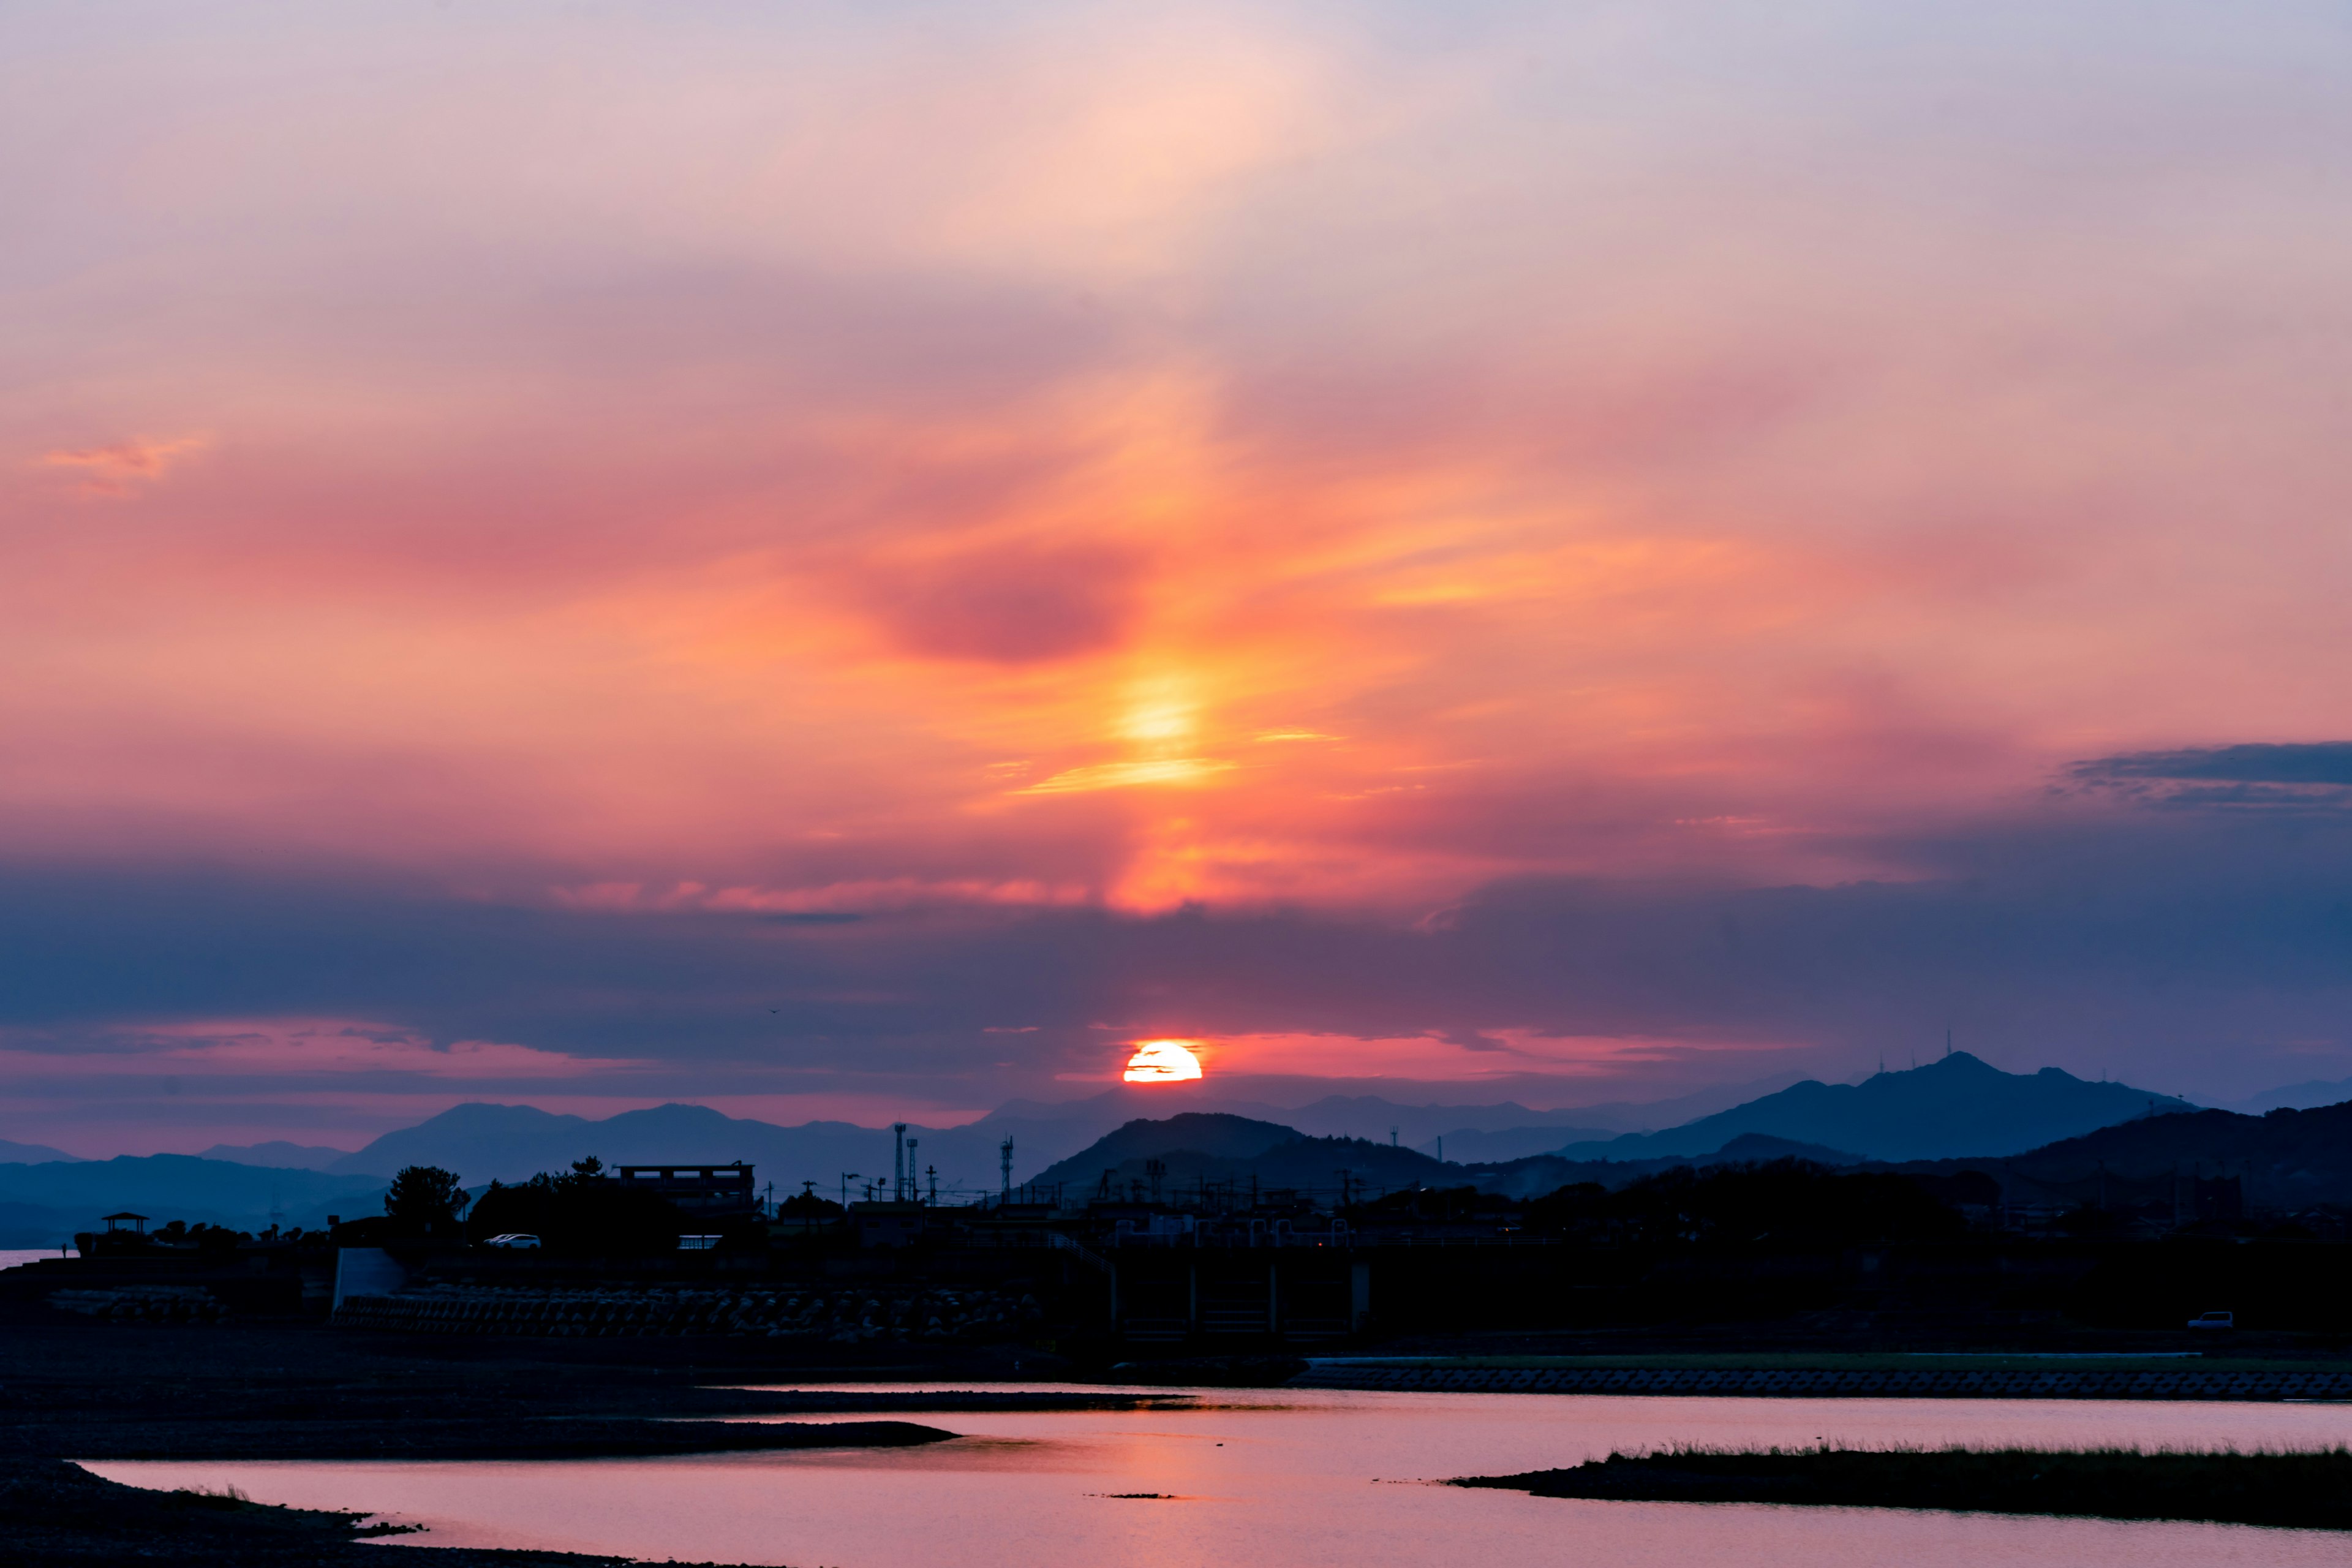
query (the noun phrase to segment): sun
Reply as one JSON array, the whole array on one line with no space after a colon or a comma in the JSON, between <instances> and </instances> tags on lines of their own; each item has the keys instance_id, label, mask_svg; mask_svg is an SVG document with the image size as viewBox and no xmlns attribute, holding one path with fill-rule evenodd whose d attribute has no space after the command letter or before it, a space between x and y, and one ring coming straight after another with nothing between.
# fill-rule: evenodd
<instances>
[{"instance_id":1,"label":"sun","mask_svg":"<svg viewBox=\"0 0 2352 1568\"><path fill-rule=\"evenodd\" d=\"M1169 1039L1139 1042L1122 1074L1124 1081L1134 1083L1157 1083L1202 1079L1203 1068L1187 1041Z\"/></svg>"}]
</instances>

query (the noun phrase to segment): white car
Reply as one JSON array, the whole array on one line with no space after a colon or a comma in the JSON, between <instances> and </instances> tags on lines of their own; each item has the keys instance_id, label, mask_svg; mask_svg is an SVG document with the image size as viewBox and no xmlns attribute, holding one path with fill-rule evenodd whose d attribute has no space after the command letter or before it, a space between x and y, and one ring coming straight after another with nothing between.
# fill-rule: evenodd
<instances>
[{"instance_id":1,"label":"white car","mask_svg":"<svg viewBox=\"0 0 2352 1568\"><path fill-rule=\"evenodd\" d=\"M2225 1331L2234 1329L2234 1314L2231 1311L2207 1311L2189 1321L2186 1326L2191 1330L2204 1330Z\"/></svg>"},{"instance_id":2,"label":"white car","mask_svg":"<svg viewBox=\"0 0 2352 1568\"><path fill-rule=\"evenodd\" d=\"M541 1246L539 1236L527 1233L504 1233L488 1238L483 1245L492 1247L516 1249L537 1249Z\"/></svg>"}]
</instances>

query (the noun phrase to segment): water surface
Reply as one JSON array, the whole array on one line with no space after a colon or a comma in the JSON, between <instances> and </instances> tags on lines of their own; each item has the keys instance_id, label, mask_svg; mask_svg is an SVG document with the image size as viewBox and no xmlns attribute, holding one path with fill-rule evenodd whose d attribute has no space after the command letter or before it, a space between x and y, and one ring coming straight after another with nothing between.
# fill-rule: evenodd
<instances>
[{"instance_id":1,"label":"water surface","mask_svg":"<svg viewBox=\"0 0 2352 1568\"><path fill-rule=\"evenodd\" d=\"M16 1268L43 1259L72 1257L73 1253L69 1247L47 1247L26 1249L0 1249L0 1270Z\"/></svg>"},{"instance_id":2,"label":"water surface","mask_svg":"<svg viewBox=\"0 0 2352 1568\"><path fill-rule=\"evenodd\" d=\"M965 1436L921 1448L546 1462L90 1463L94 1472L142 1487L236 1486L258 1500L359 1510L430 1527L401 1543L523 1547L813 1568L1400 1568L1585 1564L1626 1568L1714 1563L1751 1568L1979 1568L1990 1564L2063 1564L2065 1568L2278 1568L2352 1564L2352 1535L2241 1527L1767 1506L1594 1502L1426 1485L1449 1476L1520 1471L1659 1445L2115 1444L2190 1448L2319 1447L2352 1441L2352 1405L2039 1401L1826 1400L1274 1391L1202 1391L1193 1409L950 1414L929 1419Z\"/></svg>"}]
</instances>

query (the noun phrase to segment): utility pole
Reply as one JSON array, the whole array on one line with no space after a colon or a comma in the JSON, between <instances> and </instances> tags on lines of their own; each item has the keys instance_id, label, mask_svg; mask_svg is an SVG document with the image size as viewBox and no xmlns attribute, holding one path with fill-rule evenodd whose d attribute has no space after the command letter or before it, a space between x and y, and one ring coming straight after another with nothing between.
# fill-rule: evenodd
<instances>
[{"instance_id":1,"label":"utility pole","mask_svg":"<svg viewBox=\"0 0 2352 1568\"><path fill-rule=\"evenodd\" d=\"M840 1184L841 1198L841 1205L845 1215L847 1204L846 1186L848 1181L858 1178L859 1173L842 1173Z\"/></svg>"},{"instance_id":2,"label":"utility pole","mask_svg":"<svg viewBox=\"0 0 2352 1568\"><path fill-rule=\"evenodd\" d=\"M894 1166L892 1181L892 1194L894 1199L904 1198L904 1166L906 1123L893 1123L894 1142Z\"/></svg>"},{"instance_id":3,"label":"utility pole","mask_svg":"<svg viewBox=\"0 0 2352 1568\"><path fill-rule=\"evenodd\" d=\"M938 1176L935 1165L927 1168L929 1189L929 1201L932 1206L938 1206Z\"/></svg>"}]
</instances>

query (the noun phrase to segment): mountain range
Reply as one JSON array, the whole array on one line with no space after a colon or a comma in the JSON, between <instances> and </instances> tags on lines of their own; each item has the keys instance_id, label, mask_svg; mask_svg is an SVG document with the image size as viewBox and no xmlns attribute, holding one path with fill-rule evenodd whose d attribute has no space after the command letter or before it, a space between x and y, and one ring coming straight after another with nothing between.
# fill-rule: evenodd
<instances>
[{"instance_id":1,"label":"mountain range","mask_svg":"<svg viewBox=\"0 0 2352 1568\"><path fill-rule=\"evenodd\" d=\"M2184 1178L2236 1178L2247 1205L2292 1212L2315 1205L2352 1205L2352 1101L2309 1109L2282 1108L2256 1116L2216 1109L2127 1121L1983 1165L2014 1189L2011 1201L2051 1203L2173 1201ZM1962 1163L1947 1159L1931 1166L1894 1166L1948 1173Z\"/></svg>"},{"instance_id":2,"label":"mountain range","mask_svg":"<svg viewBox=\"0 0 2352 1568\"><path fill-rule=\"evenodd\" d=\"M1713 1152L1734 1137L1752 1133L1843 1149L1865 1159L1896 1161L2014 1154L2138 1117L2195 1110L2190 1102L2118 1083L2084 1080L2053 1067L2029 1075L2007 1073L1964 1051L1906 1070L1883 1071L1856 1085L1833 1085L1807 1080L1739 1106L1665 1131L1567 1145L1557 1152L1570 1160L1633 1160Z\"/></svg>"},{"instance_id":3,"label":"mountain range","mask_svg":"<svg viewBox=\"0 0 2352 1568\"><path fill-rule=\"evenodd\" d=\"M164 1154L105 1160L0 1163L0 1247L58 1246L79 1231L97 1229L103 1215L121 1210L133 1210L159 1223L175 1219L257 1232L275 1223L311 1229L323 1226L331 1214L352 1216L379 1211L385 1183L383 1177L280 1170L184 1155Z\"/></svg>"},{"instance_id":4,"label":"mountain range","mask_svg":"<svg viewBox=\"0 0 2352 1568\"><path fill-rule=\"evenodd\" d=\"M1913 1162L2021 1155L2122 1123L2178 1121L2195 1109L2174 1098L2051 1070L2012 1075L1958 1051L1932 1063L1847 1085L1769 1080L1741 1103L1724 1105L1725 1089L1667 1102L1542 1111L1514 1104L1405 1106L1370 1096L1332 1096L1293 1110L1223 1099L1203 1085L1124 1087L1070 1102L1013 1101L965 1127L909 1127L919 1169L938 1173L942 1198L996 1190L1002 1143L1014 1142L1013 1181L1055 1180L1073 1193L1145 1179L1145 1162L1159 1158L1182 1182L1256 1178L1267 1184L1330 1189L1342 1168L1371 1185L1474 1181L1499 1191L1533 1193L1580 1179L1616 1181L1667 1165L1796 1153L1830 1163ZM429 1163L457 1172L469 1188L562 1169L593 1153L609 1164L745 1160L782 1194L803 1182L835 1194L888 1178L891 1131L830 1121L787 1128L692 1105L663 1105L596 1121L521 1106L468 1103L379 1138L355 1152L282 1142L208 1149L204 1156L163 1155L81 1162L39 1145L0 1145L0 1246L50 1245L113 1207L258 1230L275 1210L290 1224L318 1225L329 1212L370 1213L386 1179L404 1164ZM1115 1141L1137 1122L1160 1129Z\"/></svg>"}]
</instances>

